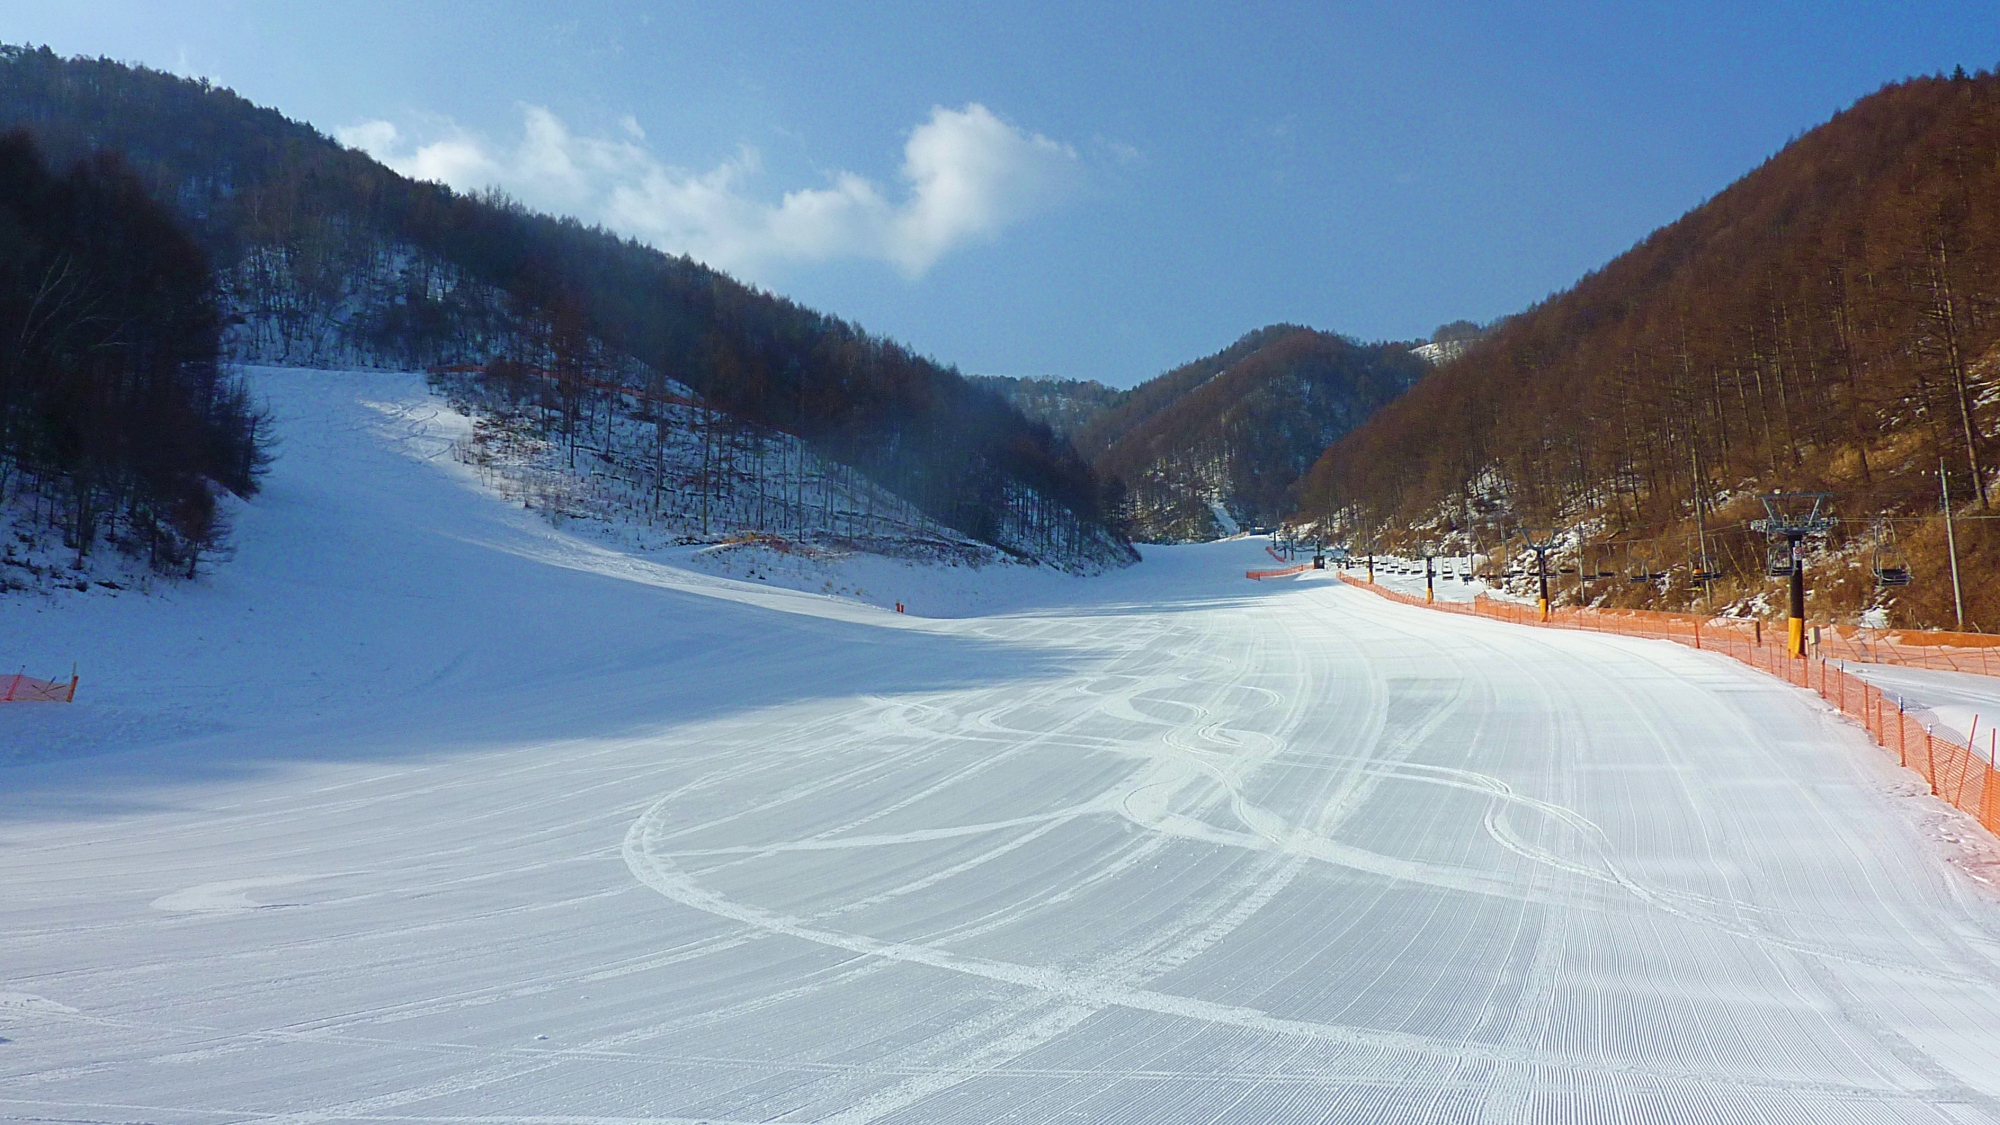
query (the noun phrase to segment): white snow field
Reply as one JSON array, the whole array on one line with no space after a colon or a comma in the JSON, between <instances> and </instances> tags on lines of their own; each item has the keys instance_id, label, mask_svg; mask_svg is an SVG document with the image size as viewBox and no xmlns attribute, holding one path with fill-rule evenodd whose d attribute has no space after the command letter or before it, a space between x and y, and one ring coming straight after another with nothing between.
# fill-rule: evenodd
<instances>
[{"instance_id":1,"label":"white snow field","mask_svg":"<svg viewBox=\"0 0 2000 1125\"><path fill-rule=\"evenodd\" d=\"M1109 577L888 575L961 616L929 616L721 578L595 546L477 492L440 451L452 428L409 376L260 372L284 428L283 459L239 520L240 555L197 585L150 598L108 594L0 603L1 655L40 667L82 662L78 703L0 708L0 735L17 764L0 770L0 1118L35 1121L568 1123L679 1122L2000 1122L2000 908L1924 826L1938 815L1876 747L1810 696L1720 658L1664 643L1502 625L1397 606L1317 574L1253 583L1259 540L1149 552L1145 563Z\"/></svg>"}]
</instances>

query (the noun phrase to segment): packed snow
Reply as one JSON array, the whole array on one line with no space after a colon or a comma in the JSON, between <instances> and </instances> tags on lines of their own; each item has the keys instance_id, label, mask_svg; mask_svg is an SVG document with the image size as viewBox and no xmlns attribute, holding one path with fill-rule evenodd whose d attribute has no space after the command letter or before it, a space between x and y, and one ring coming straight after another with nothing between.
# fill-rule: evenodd
<instances>
[{"instance_id":1,"label":"packed snow","mask_svg":"<svg viewBox=\"0 0 2000 1125\"><path fill-rule=\"evenodd\" d=\"M408 375L260 370L285 442L264 494L236 512L238 553L196 584L149 595L97 588L0 599L7 659L83 670L79 701L0 710L0 1118L11 1120L525 1122L1145 1122L2000 1121L2000 907L1934 831L1941 814L1865 736L1813 697L1715 655L1633 638L1529 629L1395 605L1317 573L1256 583L1262 540L1149 550L1142 565L1090 580L1030 567L926 567L888 560L625 550L489 494L446 452L465 426Z\"/></svg>"},{"instance_id":2,"label":"packed snow","mask_svg":"<svg viewBox=\"0 0 2000 1125\"><path fill-rule=\"evenodd\" d=\"M2000 679L1978 674L1877 664L1845 664L1847 668L1888 693L1908 711L1916 712L1939 728L1956 736L1958 742L1969 743L1985 757L2000 745L1996 724L2000 724Z\"/></svg>"}]
</instances>

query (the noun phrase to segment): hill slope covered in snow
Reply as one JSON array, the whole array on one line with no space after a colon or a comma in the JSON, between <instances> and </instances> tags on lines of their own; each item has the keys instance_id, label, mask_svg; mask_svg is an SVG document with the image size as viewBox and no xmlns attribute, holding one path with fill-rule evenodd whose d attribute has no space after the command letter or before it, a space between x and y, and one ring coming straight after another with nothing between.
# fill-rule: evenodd
<instances>
[{"instance_id":1,"label":"hill slope covered in snow","mask_svg":"<svg viewBox=\"0 0 2000 1125\"><path fill-rule=\"evenodd\" d=\"M454 455L474 426L413 374L256 369L285 453L238 519L236 561L150 599L114 592L0 600L0 640L36 661L80 662L78 702L0 706L0 1118L12 1120L835 1123L1389 1121L1428 1125L1598 1120L2000 1121L2000 918L1969 826L1814 696L1709 652L1630 638L1514 626L1396 605L1315 572L1262 583L1241 576L1266 555L1254 539L1149 549L1142 564L1089 580L1023 565L910 566L873 556L801 561L768 549L623 545L584 520L557 529Z\"/></svg>"},{"instance_id":2,"label":"hill slope covered in snow","mask_svg":"<svg viewBox=\"0 0 2000 1125\"><path fill-rule=\"evenodd\" d=\"M1027 557L1087 570L1130 562L1130 550L1102 517L1097 480L1066 443L957 371L862 329L741 283L690 259L672 257L598 229L528 211L509 201L412 181L304 126L213 85L105 60L61 59L44 49L0 47L0 128L25 127L60 161L107 149L121 153L207 247L241 322L228 340L238 360L301 365L488 366L499 360L549 376L551 405L570 439L588 387L614 383L624 399L682 388L737 429L803 441L820 461L844 467L957 533ZM599 396L599 411L615 409L618 398Z\"/></svg>"}]
</instances>

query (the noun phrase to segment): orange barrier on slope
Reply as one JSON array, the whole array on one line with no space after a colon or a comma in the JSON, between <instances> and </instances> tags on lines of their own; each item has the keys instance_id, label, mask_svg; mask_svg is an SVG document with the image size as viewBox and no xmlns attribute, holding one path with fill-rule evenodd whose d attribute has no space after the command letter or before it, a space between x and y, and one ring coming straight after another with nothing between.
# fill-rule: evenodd
<instances>
[{"instance_id":1,"label":"orange barrier on slope","mask_svg":"<svg viewBox=\"0 0 2000 1125\"><path fill-rule=\"evenodd\" d=\"M1252 580L1293 575L1312 569L1311 564L1301 564L1282 569L1270 570L1251 570L1245 572L1245 577Z\"/></svg>"},{"instance_id":2,"label":"orange barrier on slope","mask_svg":"<svg viewBox=\"0 0 2000 1125\"><path fill-rule=\"evenodd\" d=\"M19 674L12 674L0 679L0 703L25 702L73 702L79 678L74 673L68 682L42 680Z\"/></svg>"},{"instance_id":3,"label":"orange barrier on slope","mask_svg":"<svg viewBox=\"0 0 2000 1125\"><path fill-rule=\"evenodd\" d=\"M1940 632L1873 630L1843 626L1821 627L1819 631L1818 654L1824 657L1864 663L1883 663L1912 667L2000 676L2000 635Z\"/></svg>"},{"instance_id":4,"label":"orange barrier on slope","mask_svg":"<svg viewBox=\"0 0 2000 1125\"><path fill-rule=\"evenodd\" d=\"M1861 723L1878 744L1898 755L1899 763L1924 777L1934 795L1975 817L1990 833L2000 834L2000 763L1907 714L1900 701L1840 667L1839 660L1908 664L1917 667L1954 667L1917 662L1940 658L1932 651L1956 646L1908 644L1908 638L1961 637L1978 635L1906 633L1893 642L1821 632L1819 656L1796 658L1785 652L1776 629L1767 644L1758 621L1634 610L1552 609L1548 621L1539 620L1537 609L1480 596L1469 602L1428 602L1341 573L1341 581L1405 605L1532 626L1575 629L1667 640L1728 656L1795 685L1816 691L1839 711ZM1986 658L2000 658L1998 638L1978 637L1987 644L1964 646ZM1962 655L1954 670L1975 670ZM1829 656L1829 648L1836 654L1862 650L1867 656Z\"/></svg>"}]
</instances>

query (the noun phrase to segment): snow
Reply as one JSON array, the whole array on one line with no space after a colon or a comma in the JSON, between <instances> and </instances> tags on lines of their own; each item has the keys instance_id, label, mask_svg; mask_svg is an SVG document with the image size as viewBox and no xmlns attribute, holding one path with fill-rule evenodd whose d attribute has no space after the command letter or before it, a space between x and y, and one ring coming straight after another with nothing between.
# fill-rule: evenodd
<instances>
[{"instance_id":1,"label":"snow","mask_svg":"<svg viewBox=\"0 0 2000 1125\"><path fill-rule=\"evenodd\" d=\"M1210 498L1207 503L1214 518L1224 537L1232 537L1241 533L1241 528L1237 522L1219 499Z\"/></svg>"},{"instance_id":2,"label":"snow","mask_svg":"<svg viewBox=\"0 0 2000 1125\"><path fill-rule=\"evenodd\" d=\"M239 554L199 584L148 597L111 591L0 599L0 635L38 665L82 664L78 703L0 709L0 937L0 1119L600 1122L2000 1120L2000 909L1923 828L1931 809L1880 751L1813 697L1708 653L1630 638L1530 629L1399 606L1316 573L1253 584L1263 539L1149 550L1141 566L1089 580L1032 568L932 568L848 558L765 575L754 557L620 551L494 497L444 452L462 425L407 375L259 371L286 443L265 493L238 513ZM912 610L814 591L830 576Z\"/></svg>"},{"instance_id":3,"label":"snow","mask_svg":"<svg viewBox=\"0 0 2000 1125\"><path fill-rule=\"evenodd\" d=\"M1970 737L1977 740L1977 750L1986 751L1992 743L1989 737L2000 722L2000 680L1985 675L1877 664L1844 664L1847 669L1883 689L1913 712L1928 712L1930 721L1956 735L1962 744Z\"/></svg>"}]
</instances>

